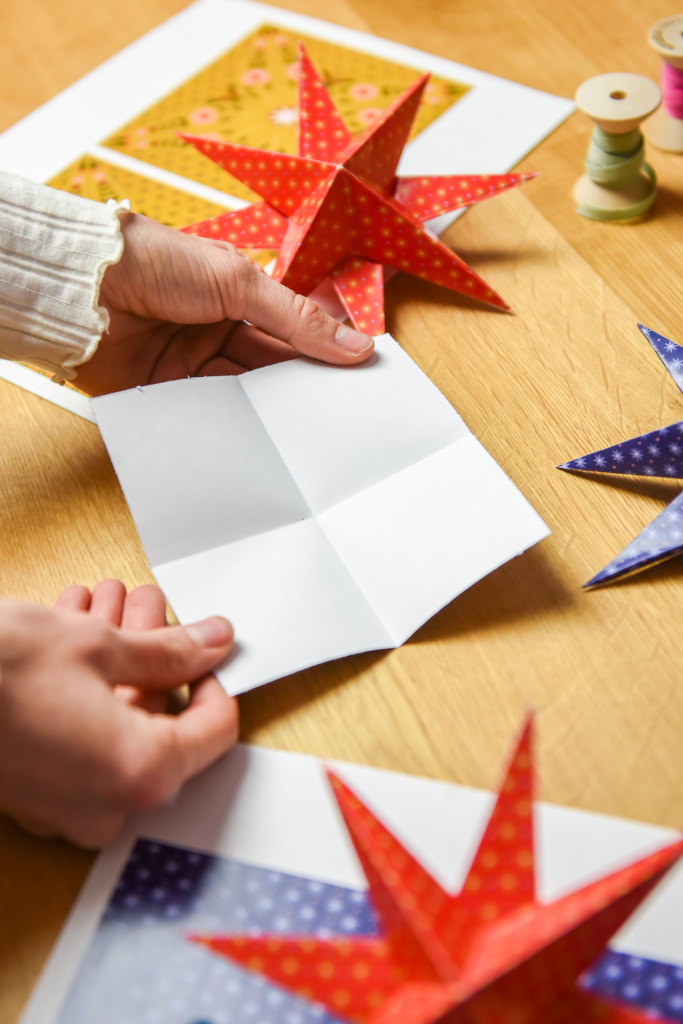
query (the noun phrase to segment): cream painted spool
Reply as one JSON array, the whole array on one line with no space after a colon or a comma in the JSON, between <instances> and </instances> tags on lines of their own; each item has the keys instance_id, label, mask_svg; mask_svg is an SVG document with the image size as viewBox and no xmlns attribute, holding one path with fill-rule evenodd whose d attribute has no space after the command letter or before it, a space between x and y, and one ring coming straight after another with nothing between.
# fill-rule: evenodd
<instances>
[{"instance_id":1,"label":"cream painted spool","mask_svg":"<svg viewBox=\"0 0 683 1024\"><path fill-rule=\"evenodd\" d=\"M683 14L663 18L656 22L648 32L648 44L671 66L678 69L683 69ZM662 150L677 153L683 152L683 121L671 115L663 104L643 125L643 133L650 144Z\"/></svg>"},{"instance_id":2,"label":"cream painted spool","mask_svg":"<svg viewBox=\"0 0 683 1024\"><path fill-rule=\"evenodd\" d=\"M602 130L615 136L626 134L639 127L643 120L654 112L661 104L661 92L656 84L643 76L624 72L614 72L596 76L584 82L577 90L575 97L578 107ZM645 200L652 188L652 182L645 172L641 172L639 180L625 188L615 189L594 182L584 173L574 186L573 195L579 205L601 210L618 218L618 212Z\"/></svg>"}]
</instances>

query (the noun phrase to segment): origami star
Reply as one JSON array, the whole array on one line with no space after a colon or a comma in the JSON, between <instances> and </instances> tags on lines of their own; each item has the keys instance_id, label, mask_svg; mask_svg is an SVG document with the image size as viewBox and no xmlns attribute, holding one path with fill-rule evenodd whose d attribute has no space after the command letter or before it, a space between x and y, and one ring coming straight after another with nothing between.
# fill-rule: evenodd
<instances>
[{"instance_id":1,"label":"origami star","mask_svg":"<svg viewBox=\"0 0 683 1024\"><path fill-rule=\"evenodd\" d=\"M513 1024L635 1024L653 1019L632 1009L596 998L576 985L578 979L621 926L683 852L683 840L547 905L538 904L534 896L533 763L530 720L518 743L492 813L460 894L450 896L337 776L329 773L333 790L367 878L369 894L381 926L381 937L320 939L314 936L262 935L190 936L195 941L307 1000L322 1006L340 1020L357 1024Z\"/></svg>"},{"instance_id":2,"label":"origami star","mask_svg":"<svg viewBox=\"0 0 683 1024\"><path fill-rule=\"evenodd\" d=\"M530 179L534 174L398 177L395 173L429 76L424 73L363 132L352 138L305 50L300 43L298 155L290 155L179 133L185 140L263 197L263 201L181 229L189 234L229 241L242 248L279 248L272 276L300 294L308 295L329 276L345 310L356 328L372 335L384 333L384 264L506 310L511 308L450 249L423 225L423 221L474 203Z\"/></svg>"},{"instance_id":3,"label":"origami star","mask_svg":"<svg viewBox=\"0 0 683 1024\"><path fill-rule=\"evenodd\" d=\"M557 468L574 472L605 473L683 479L683 420L564 463ZM677 496L632 542L603 569L583 586L589 587L619 579L683 553L683 493ZM679 390L683 392L683 347L638 323L639 328L660 358Z\"/></svg>"}]
</instances>

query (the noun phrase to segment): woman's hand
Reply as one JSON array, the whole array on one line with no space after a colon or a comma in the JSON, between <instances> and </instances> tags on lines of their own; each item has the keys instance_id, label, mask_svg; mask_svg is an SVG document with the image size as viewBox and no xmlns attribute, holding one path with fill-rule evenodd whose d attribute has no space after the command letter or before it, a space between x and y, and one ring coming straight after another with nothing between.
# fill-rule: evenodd
<instances>
[{"instance_id":1,"label":"woman's hand","mask_svg":"<svg viewBox=\"0 0 683 1024\"><path fill-rule=\"evenodd\" d=\"M163 226L139 214L121 213L120 220L125 243L122 259L105 270L98 301L110 312L110 325L92 359L77 368L76 386L94 395L190 376L238 374L247 370L303 355L341 365L353 365L363 362L373 351L373 339L337 322L311 300L298 295L276 282L229 243L200 239Z\"/></svg>"},{"instance_id":2,"label":"woman's hand","mask_svg":"<svg viewBox=\"0 0 683 1024\"><path fill-rule=\"evenodd\" d=\"M37 835L59 835L86 847L99 847L115 837L128 812L164 803L188 779L218 758L237 740L238 707L209 672L226 657L232 644L232 627L219 616L185 627L165 627L165 602L158 587L141 587L127 595L122 583L105 580L90 593L85 587L71 587L60 596L55 609L20 602L0 601L0 809ZM190 683L190 702L177 717L161 713L167 691Z\"/></svg>"}]
</instances>

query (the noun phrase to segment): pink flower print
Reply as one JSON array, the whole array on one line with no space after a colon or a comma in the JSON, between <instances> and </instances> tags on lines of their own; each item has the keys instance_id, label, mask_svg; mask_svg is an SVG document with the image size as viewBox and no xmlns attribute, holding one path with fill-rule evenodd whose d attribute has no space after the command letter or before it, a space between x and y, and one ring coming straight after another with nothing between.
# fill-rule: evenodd
<instances>
[{"instance_id":1,"label":"pink flower print","mask_svg":"<svg viewBox=\"0 0 683 1024\"><path fill-rule=\"evenodd\" d=\"M375 98L378 94L378 90L376 86L370 83L357 83L349 89L349 94L351 98L359 102L366 102Z\"/></svg>"},{"instance_id":2,"label":"pink flower print","mask_svg":"<svg viewBox=\"0 0 683 1024\"><path fill-rule=\"evenodd\" d=\"M106 182L106 175L100 170L96 170L92 175L93 180L98 184L102 184Z\"/></svg>"},{"instance_id":3,"label":"pink flower print","mask_svg":"<svg viewBox=\"0 0 683 1024\"><path fill-rule=\"evenodd\" d=\"M241 81L248 86L261 86L267 84L270 80L271 77L269 72L263 68L251 68L242 75Z\"/></svg>"},{"instance_id":4,"label":"pink flower print","mask_svg":"<svg viewBox=\"0 0 683 1024\"><path fill-rule=\"evenodd\" d=\"M219 115L218 111L212 107L202 107L190 113L188 119L192 124L201 125L209 125L216 121Z\"/></svg>"},{"instance_id":5,"label":"pink flower print","mask_svg":"<svg viewBox=\"0 0 683 1024\"><path fill-rule=\"evenodd\" d=\"M83 184L84 180L84 175L78 174L73 177L71 183L72 187L78 188Z\"/></svg>"},{"instance_id":6,"label":"pink flower print","mask_svg":"<svg viewBox=\"0 0 683 1024\"><path fill-rule=\"evenodd\" d=\"M381 108L367 107L358 111L356 116L361 123L365 125L371 125L383 114L383 110Z\"/></svg>"},{"instance_id":7,"label":"pink flower print","mask_svg":"<svg viewBox=\"0 0 683 1024\"><path fill-rule=\"evenodd\" d=\"M259 36L254 39L253 44L255 50L260 51L265 49L267 45L267 40L264 36Z\"/></svg>"},{"instance_id":8,"label":"pink flower print","mask_svg":"<svg viewBox=\"0 0 683 1024\"><path fill-rule=\"evenodd\" d=\"M296 61L287 66L285 70L285 74L287 78L294 81L298 81L299 77L299 65L298 61Z\"/></svg>"},{"instance_id":9,"label":"pink flower print","mask_svg":"<svg viewBox=\"0 0 683 1024\"><path fill-rule=\"evenodd\" d=\"M147 128L145 127L139 127L134 132L135 136L140 137L145 137L147 134Z\"/></svg>"},{"instance_id":10,"label":"pink flower print","mask_svg":"<svg viewBox=\"0 0 683 1024\"><path fill-rule=\"evenodd\" d=\"M425 101L432 105L438 105L441 101L441 91L438 86L430 82L425 89Z\"/></svg>"},{"instance_id":11,"label":"pink flower print","mask_svg":"<svg viewBox=\"0 0 683 1024\"><path fill-rule=\"evenodd\" d=\"M274 36L273 39L274 44L282 48L287 45L289 41L287 36L281 33Z\"/></svg>"}]
</instances>

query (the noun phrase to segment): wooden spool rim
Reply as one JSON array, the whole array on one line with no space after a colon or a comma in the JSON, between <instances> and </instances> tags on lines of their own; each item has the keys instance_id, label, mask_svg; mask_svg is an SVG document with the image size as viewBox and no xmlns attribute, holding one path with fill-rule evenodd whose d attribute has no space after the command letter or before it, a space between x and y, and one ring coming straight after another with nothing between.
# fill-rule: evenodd
<instances>
[{"instance_id":1,"label":"wooden spool rim","mask_svg":"<svg viewBox=\"0 0 683 1024\"><path fill-rule=\"evenodd\" d=\"M669 63L674 67L683 68L683 14L678 14L665 17L660 19L652 25L648 33L648 44Z\"/></svg>"},{"instance_id":2,"label":"wooden spool rim","mask_svg":"<svg viewBox=\"0 0 683 1024\"><path fill-rule=\"evenodd\" d=\"M653 113L661 103L661 93L659 87L649 79L642 76L626 72L613 72L596 76L583 82L576 91L575 97L577 104L582 111L604 130L616 133L629 131L638 126L643 119Z\"/></svg>"}]
</instances>

